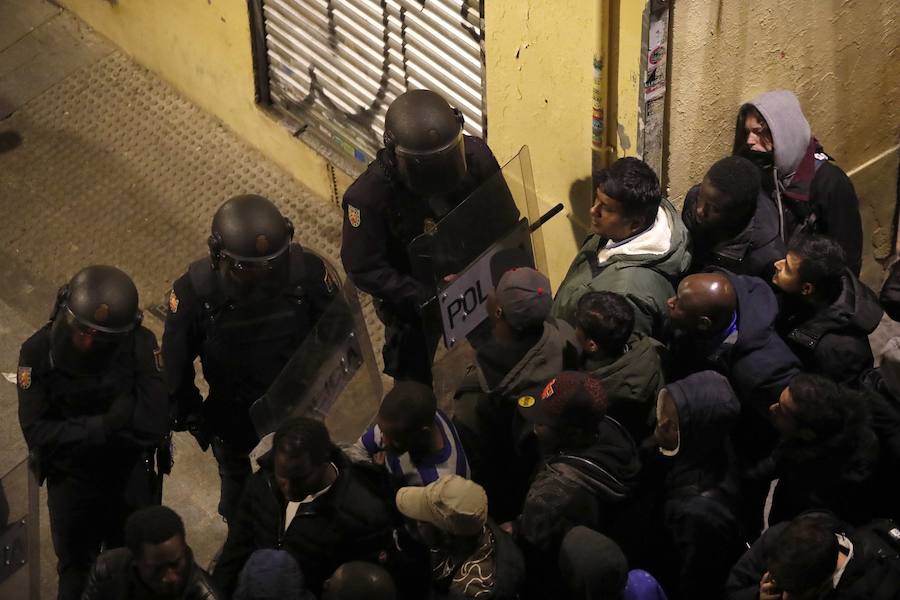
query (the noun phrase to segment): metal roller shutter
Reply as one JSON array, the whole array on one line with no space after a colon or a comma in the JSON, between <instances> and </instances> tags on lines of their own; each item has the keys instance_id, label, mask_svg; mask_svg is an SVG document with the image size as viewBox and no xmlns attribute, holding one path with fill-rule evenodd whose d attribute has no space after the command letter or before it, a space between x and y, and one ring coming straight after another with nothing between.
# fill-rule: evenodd
<instances>
[{"instance_id":1,"label":"metal roller shutter","mask_svg":"<svg viewBox=\"0 0 900 600\"><path fill-rule=\"evenodd\" d=\"M427 88L440 92L465 115L465 133L483 138L485 123L484 115L483 0L260 0L267 66L267 95L274 107L295 117L307 126L304 135L311 134L330 146L364 164L370 161L381 144L385 113L392 100L409 89Z\"/></svg>"}]
</instances>

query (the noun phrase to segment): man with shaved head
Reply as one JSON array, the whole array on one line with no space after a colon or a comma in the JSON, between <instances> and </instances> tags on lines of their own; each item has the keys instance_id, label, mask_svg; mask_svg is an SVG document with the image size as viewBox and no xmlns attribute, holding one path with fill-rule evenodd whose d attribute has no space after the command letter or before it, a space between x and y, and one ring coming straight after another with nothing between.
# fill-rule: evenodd
<instances>
[{"instance_id":1,"label":"man with shaved head","mask_svg":"<svg viewBox=\"0 0 900 600\"><path fill-rule=\"evenodd\" d=\"M691 275L682 280L674 296L668 300L670 324L674 335L672 345L676 362L673 366L679 376L710 368L720 371L730 379L743 403L749 403L764 416L768 405L775 401L799 369L799 361L773 329L778 307L774 294L767 284L760 278L738 275L723 270Z\"/></svg>"}]
</instances>

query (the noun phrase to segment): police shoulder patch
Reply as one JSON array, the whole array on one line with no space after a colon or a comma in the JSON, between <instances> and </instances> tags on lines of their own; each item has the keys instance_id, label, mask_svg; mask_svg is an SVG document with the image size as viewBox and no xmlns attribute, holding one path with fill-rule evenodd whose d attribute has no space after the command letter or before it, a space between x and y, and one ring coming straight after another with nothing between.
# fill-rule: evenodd
<instances>
[{"instance_id":1,"label":"police shoulder patch","mask_svg":"<svg viewBox=\"0 0 900 600\"><path fill-rule=\"evenodd\" d=\"M32 381L32 367L27 367L19 366L17 372L17 384L21 389L26 390L30 388Z\"/></svg>"},{"instance_id":2,"label":"police shoulder patch","mask_svg":"<svg viewBox=\"0 0 900 600\"><path fill-rule=\"evenodd\" d=\"M353 206L348 204L348 219L352 227L357 228L361 225L361 214L359 209Z\"/></svg>"},{"instance_id":3,"label":"police shoulder patch","mask_svg":"<svg viewBox=\"0 0 900 600\"><path fill-rule=\"evenodd\" d=\"M173 314L177 312L179 304L179 300L175 293L174 289L170 291L168 299L168 308L169 312Z\"/></svg>"}]
</instances>

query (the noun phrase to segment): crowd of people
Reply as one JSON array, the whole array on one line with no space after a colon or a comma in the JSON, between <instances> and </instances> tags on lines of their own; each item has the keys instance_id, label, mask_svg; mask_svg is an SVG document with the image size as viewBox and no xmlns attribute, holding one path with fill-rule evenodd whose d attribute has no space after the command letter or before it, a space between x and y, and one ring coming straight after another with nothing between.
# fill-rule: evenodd
<instances>
[{"instance_id":1,"label":"crowd of people","mask_svg":"<svg viewBox=\"0 0 900 600\"><path fill-rule=\"evenodd\" d=\"M859 203L849 178L820 147L793 93L768 92L739 107L733 153L716 162L687 194L680 212L663 195L656 173L638 158L622 158L595 174L590 230L554 295L548 277L525 263L497 270L487 301L487 322L470 340L475 354L447 410L440 408L431 382L434 344L423 321L436 284L416 277L406 248L501 168L483 141L462 135L462 117L434 92L419 90L399 96L387 113L384 150L345 194L342 260L349 279L372 296L386 328L385 371L395 378L372 423L352 446L335 445L322 420L292 415L261 440L248 415L249 403L263 395L339 292L323 262L292 241L293 227L270 201L254 195L226 201L213 220L209 259L198 260L173 286L161 350L140 322L136 290L127 275L111 267L88 267L61 290L51 322L23 344L18 377L22 428L41 480L46 479L54 545L59 560L60 598L410 599L677 599L900 598L900 485L900 338L890 341L877 368L868 337L886 314L900 318L900 267L893 267L879 295L859 280L863 251ZM159 476L172 467L165 440L171 429L189 431L216 455L222 482L220 509L229 532L210 574L195 563L178 513L160 504ZM210 392L204 399L195 381L194 359L199 357Z\"/></svg>"}]
</instances>

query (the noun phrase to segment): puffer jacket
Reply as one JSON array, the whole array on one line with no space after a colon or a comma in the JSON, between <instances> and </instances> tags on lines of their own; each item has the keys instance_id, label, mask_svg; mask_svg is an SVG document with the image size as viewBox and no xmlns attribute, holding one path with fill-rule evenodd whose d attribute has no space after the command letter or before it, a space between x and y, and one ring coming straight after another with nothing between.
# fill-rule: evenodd
<instances>
[{"instance_id":1,"label":"puffer jacket","mask_svg":"<svg viewBox=\"0 0 900 600\"><path fill-rule=\"evenodd\" d=\"M607 245L608 240L597 235L589 236L574 259L555 297L552 314L571 323L575 323L575 313L579 299L588 291L610 291L623 295L635 308L635 332L644 335L660 335L667 313L666 302L674 293L674 285L690 266L689 236L686 227L670 202L664 198L660 205L666 215L671 232L668 247L664 252L657 254L615 254L602 265L598 264L598 252Z\"/></svg>"},{"instance_id":2,"label":"puffer jacket","mask_svg":"<svg viewBox=\"0 0 900 600\"><path fill-rule=\"evenodd\" d=\"M880 323L883 311L874 292L859 280L848 268L842 277L842 291L834 302L820 311L802 310L791 313L784 310L777 327L807 371L827 376L841 383L856 387L863 372L872 368L874 361L868 337Z\"/></svg>"},{"instance_id":3,"label":"puffer jacket","mask_svg":"<svg viewBox=\"0 0 900 600\"><path fill-rule=\"evenodd\" d=\"M662 362L661 357L665 349L664 345L651 337L634 336L628 343L626 352L618 357L601 361L585 360L584 370L601 379L608 398L609 406L607 414L621 423L628 431L635 441L639 442L652 433L652 422L658 393L663 384Z\"/></svg>"}]
</instances>

